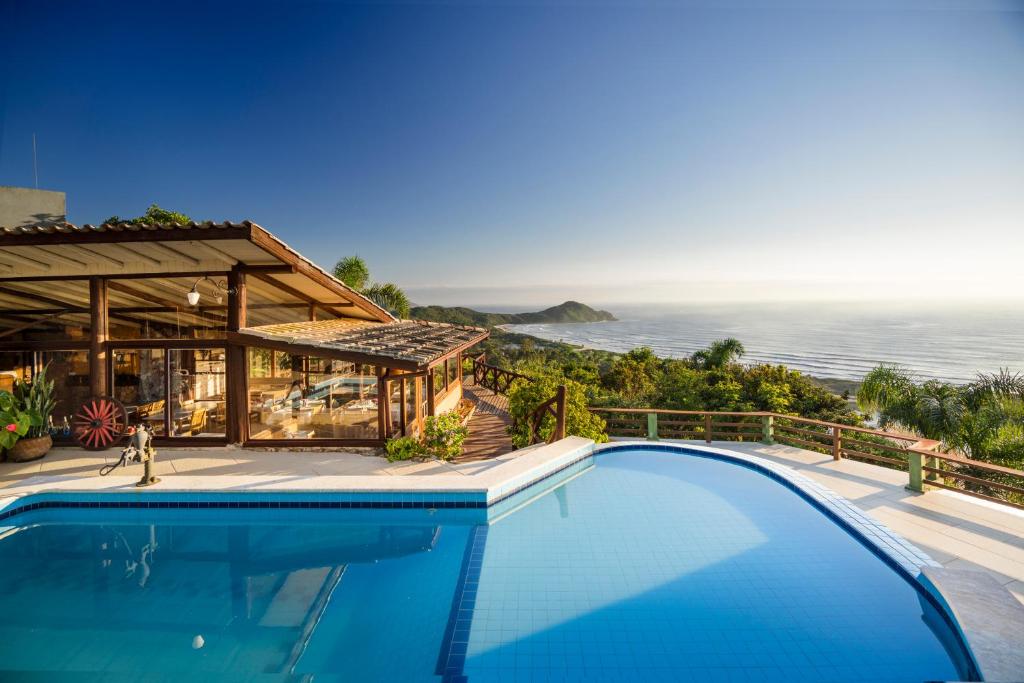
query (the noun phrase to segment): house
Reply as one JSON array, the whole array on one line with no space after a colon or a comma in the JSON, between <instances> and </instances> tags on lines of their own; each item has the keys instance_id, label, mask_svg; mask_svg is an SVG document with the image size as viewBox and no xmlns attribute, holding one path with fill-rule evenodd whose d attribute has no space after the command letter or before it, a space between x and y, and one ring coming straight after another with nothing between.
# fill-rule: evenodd
<instances>
[{"instance_id":1,"label":"house","mask_svg":"<svg viewBox=\"0 0 1024 683\"><path fill-rule=\"evenodd\" d=\"M44 225L0 229L0 389L47 366L59 402L54 417L58 440L72 438L73 417L84 400L109 395L154 429L158 444L245 444L251 446L380 446L390 435L418 433L425 417L452 409L461 398L461 354L489 336L483 329L398 319L306 259L255 223L203 223L180 225L107 224L102 226Z\"/></svg>"}]
</instances>

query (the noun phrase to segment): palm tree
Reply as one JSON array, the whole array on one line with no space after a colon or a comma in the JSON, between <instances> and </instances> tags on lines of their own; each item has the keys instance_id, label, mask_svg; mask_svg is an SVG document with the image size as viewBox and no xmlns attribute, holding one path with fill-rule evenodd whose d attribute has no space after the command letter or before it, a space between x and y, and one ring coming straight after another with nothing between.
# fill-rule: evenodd
<instances>
[{"instance_id":1,"label":"palm tree","mask_svg":"<svg viewBox=\"0 0 1024 683\"><path fill-rule=\"evenodd\" d=\"M364 289L361 293L380 307L384 308L399 318L408 318L410 314L411 304L403 290L393 283L376 283Z\"/></svg>"},{"instance_id":2,"label":"palm tree","mask_svg":"<svg viewBox=\"0 0 1024 683\"><path fill-rule=\"evenodd\" d=\"M735 362L745 354L745 349L741 342L733 337L712 342L708 348L695 352L691 357L691 361L697 366L704 369L721 369Z\"/></svg>"},{"instance_id":3,"label":"palm tree","mask_svg":"<svg viewBox=\"0 0 1024 683\"><path fill-rule=\"evenodd\" d=\"M370 280L370 274L369 269L364 260L357 255L341 258L334 267L334 275L348 286L399 318L409 318L411 305L409 300L401 288L392 283L378 283L368 284Z\"/></svg>"},{"instance_id":4,"label":"palm tree","mask_svg":"<svg viewBox=\"0 0 1024 683\"><path fill-rule=\"evenodd\" d=\"M868 373L863 379L857 393L857 404L861 410L871 413L877 413L880 425L884 428L895 425L900 425L913 430L917 421L917 388L911 375L903 368L897 365L881 364Z\"/></svg>"}]
</instances>

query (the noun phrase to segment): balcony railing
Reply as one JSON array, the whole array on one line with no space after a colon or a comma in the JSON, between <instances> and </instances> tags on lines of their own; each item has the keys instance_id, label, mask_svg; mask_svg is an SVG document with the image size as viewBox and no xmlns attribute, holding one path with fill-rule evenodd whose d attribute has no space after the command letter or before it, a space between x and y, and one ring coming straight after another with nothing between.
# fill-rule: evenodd
<instances>
[{"instance_id":1,"label":"balcony railing","mask_svg":"<svg viewBox=\"0 0 1024 683\"><path fill-rule=\"evenodd\" d=\"M611 408L591 407L590 411L605 418L607 435L617 437L637 437L651 440L668 439L716 441L741 441L785 444L832 456L834 460L848 459L868 462L909 472L908 489L920 492L933 488L950 490L986 500L1024 509L1024 472L942 451L942 443L938 441L772 412L740 412L694 411L640 408Z\"/></svg>"}]
</instances>

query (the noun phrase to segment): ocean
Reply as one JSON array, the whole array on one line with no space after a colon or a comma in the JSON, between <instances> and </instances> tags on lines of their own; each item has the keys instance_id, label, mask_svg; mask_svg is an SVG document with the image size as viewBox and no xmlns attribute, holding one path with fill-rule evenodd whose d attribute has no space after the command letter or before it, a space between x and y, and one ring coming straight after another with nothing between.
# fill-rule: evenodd
<instances>
[{"instance_id":1,"label":"ocean","mask_svg":"<svg viewBox=\"0 0 1024 683\"><path fill-rule=\"evenodd\" d=\"M621 352L645 345L662 357L682 358L718 339L735 336L747 349L742 362L782 364L817 377L857 380L881 362L902 364L921 380L936 379L958 383L973 381L979 372L992 372L1004 367L1024 372L1024 306L1008 305L936 307L814 303L810 304L663 306L607 306L620 321L596 323L511 325L508 330L586 347Z\"/></svg>"}]
</instances>

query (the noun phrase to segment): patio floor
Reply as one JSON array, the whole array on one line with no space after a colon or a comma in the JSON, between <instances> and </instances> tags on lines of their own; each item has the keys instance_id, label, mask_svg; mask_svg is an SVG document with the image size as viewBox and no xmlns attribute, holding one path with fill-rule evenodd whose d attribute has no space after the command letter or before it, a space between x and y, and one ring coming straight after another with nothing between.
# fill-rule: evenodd
<instances>
[{"instance_id":1,"label":"patio floor","mask_svg":"<svg viewBox=\"0 0 1024 683\"><path fill-rule=\"evenodd\" d=\"M1024 512L945 491L918 494L905 490L907 474L852 460L833 461L831 457L788 446L751 443L714 442L713 446L755 455L788 466L830 488L932 556L945 567L987 570L1024 603ZM456 463L428 462L388 463L384 458L347 452L272 452L220 447L204 449L160 449L155 470L170 485L192 489L221 488L228 484L243 487L247 479L258 478L265 487L277 481L291 487L300 485L318 490L344 488L347 482L365 482L368 477L386 477L393 487L397 477L413 475L408 484L422 489L432 481L449 486L458 481L472 486L481 481L492 481L522 473L533 449L526 449L483 460ZM117 450L96 453L72 448L56 448L43 459L32 463L0 463L0 497L51 488L97 488L99 467L118 458ZM116 471L104 484L127 483L124 477L141 477L141 465Z\"/></svg>"}]
</instances>

